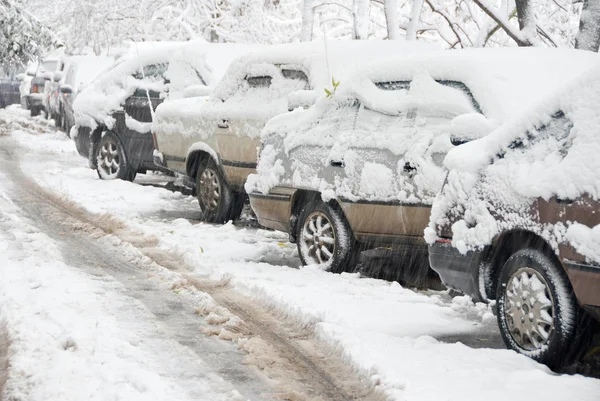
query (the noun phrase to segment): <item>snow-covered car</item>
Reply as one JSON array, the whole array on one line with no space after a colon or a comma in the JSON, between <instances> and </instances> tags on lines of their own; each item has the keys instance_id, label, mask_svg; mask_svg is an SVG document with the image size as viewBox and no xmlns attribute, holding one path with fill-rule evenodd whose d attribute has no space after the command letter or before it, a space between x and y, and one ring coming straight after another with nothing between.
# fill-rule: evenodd
<instances>
[{"instance_id":1,"label":"snow-covered car","mask_svg":"<svg viewBox=\"0 0 600 401\"><path fill-rule=\"evenodd\" d=\"M233 62L216 89L211 99L186 99L162 105L157 110L153 131L157 139L158 163L189 178L189 185L195 188L204 220L212 222L224 222L235 219L240 215L246 195L243 189L247 176L255 171L256 166L260 132L268 120L298 106L309 107L331 81L331 73L338 80L344 81L352 71L369 60L430 50L435 48L420 43L381 41L335 41L327 43L327 49L322 42L300 43L273 46L266 50L252 53Z\"/></svg>"},{"instance_id":2,"label":"snow-covered car","mask_svg":"<svg viewBox=\"0 0 600 401\"><path fill-rule=\"evenodd\" d=\"M152 119L157 106L166 99L176 99L191 95L207 95L221 72L244 45L210 44L203 41L194 42L157 44L151 49L140 50L139 55L127 56L119 60L114 67L102 75L80 93L74 101L75 123L73 134L79 153L88 159L91 168L96 169L100 178L133 180L138 172L160 169L153 161L154 140L151 131Z\"/></svg>"},{"instance_id":3,"label":"snow-covered car","mask_svg":"<svg viewBox=\"0 0 600 401\"><path fill-rule=\"evenodd\" d=\"M422 282L427 276L427 248L422 234L429 222L431 205L447 174L442 162L447 152L462 141L483 136L539 99L565 77L582 70L598 56L581 50L531 49L473 49L435 52L390 60L370 66L331 96L322 98L310 110L298 110L271 120L261 135L262 146L256 175L249 176L246 186L252 207L261 225L289 233L292 241L297 242L301 263L316 265L332 271L341 271L351 268L357 251L378 246L395 246L398 252L393 272L387 272L387 278Z\"/></svg>"},{"instance_id":4,"label":"snow-covered car","mask_svg":"<svg viewBox=\"0 0 600 401\"><path fill-rule=\"evenodd\" d=\"M58 99L57 113L54 117L56 126L61 128L68 135L70 135L70 130L75 124L75 119L73 107L73 103L79 93L103 72L109 68L114 62L114 57L94 56L73 56L68 58L66 62L65 73L60 82L60 95Z\"/></svg>"},{"instance_id":5,"label":"snow-covered car","mask_svg":"<svg viewBox=\"0 0 600 401\"><path fill-rule=\"evenodd\" d=\"M29 87L30 88L29 92L26 96L26 108L30 110L31 116L37 116L48 107L49 92L46 88L52 80L54 72L60 71L64 64L61 57L47 57L34 69L29 67L26 74L33 75Z\"/></svg>"},{"instance_id":6,"label":"snow-covered car","mask_svg":"<svg viewBox=\"0 0 600 401\"><path fill-rule=\"evenodd\" d=\"M11 69L6 73L0 65L0 108L3 108L9 105L16 104L20 104L20 90L19 92L20 81L16 78L15 71Z\"/></svg>"},{"instance_id":7,"label":"snow-covered car","mask_svg":"<svg viewBox=\"0 0 600 401\"><path fill-rule=\"evenodd\" d=\"M506 346L554 368L573 361L589 334L585 322L591 315L600 321L600 141L598 134L600 124L600 64L595 69L546 99L542 104L499 128L485 138L465 144L450 152L444 162L449 171L447 182L432 207L431 222L426 231L426 238L430 244L430 263L446 284L471 296L476 300L496 300L500 330Z\"/></svg>"}]
</instances>

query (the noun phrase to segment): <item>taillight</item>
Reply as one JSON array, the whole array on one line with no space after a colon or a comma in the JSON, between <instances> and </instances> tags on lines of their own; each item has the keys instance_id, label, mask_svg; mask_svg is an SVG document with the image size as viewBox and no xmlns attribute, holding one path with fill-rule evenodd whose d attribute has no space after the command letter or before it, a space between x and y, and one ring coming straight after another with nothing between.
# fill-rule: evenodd
<instances>
[{"instance_id":1,"label":"taillight","mask_svg":"<svg viewBox=\"0 0 600 401\"><path fill-rule=\"evenodd\" d=\"M32 88L32 93L39 93L39 87L37 85L33 85Z\"/></svg>"}]
</instances>

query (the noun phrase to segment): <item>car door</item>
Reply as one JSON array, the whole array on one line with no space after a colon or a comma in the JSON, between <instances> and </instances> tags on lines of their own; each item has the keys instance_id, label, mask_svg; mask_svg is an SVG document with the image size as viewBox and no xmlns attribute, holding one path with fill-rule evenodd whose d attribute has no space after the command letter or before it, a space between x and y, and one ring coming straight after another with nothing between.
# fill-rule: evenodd
<instances>
[{"instance_id":1,"label":"car door","mask_svg":"<svg viewBox=\"0 0 600 401\"><path fill-rule=\"evenodd\" d=\"M225 107L226 113L216 123L218 149L223 167L230 185L242 189L248 175L255 172L260 141L260 133L269 119L274 116L287 111L287 96L292 92L297 90L308 89L308 78L305 72L295 69L271 66L270 73L248 75L243 81L237 93L225 101Z\"/></svg>"},{"instance_id":2,"label":"car door","mask_svg":"<svg viewBox=\"0 0 600 401\"><path fill-rule=\"evenodd\" d=\"M123 120L117 117L117 121L120 126L121 138L132 160L152 163L152 154L154 147L154 142L150 130L154 111L159 104L163 102L166 92L165 84L169 82L163 77L169 64L163 63L143 66L143 71L138 71L134 76L139 85L131 96L125 100L123 107L125 113ZM162 87L162 91L158 90Z\"/></svg>"}]
</instances>

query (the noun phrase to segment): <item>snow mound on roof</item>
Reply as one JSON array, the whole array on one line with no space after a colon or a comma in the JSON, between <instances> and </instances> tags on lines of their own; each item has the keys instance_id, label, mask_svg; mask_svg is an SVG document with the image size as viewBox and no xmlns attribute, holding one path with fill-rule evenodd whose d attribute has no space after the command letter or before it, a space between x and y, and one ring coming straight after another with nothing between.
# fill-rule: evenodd
<instances>
[{"instance_id":1,"label":"snow mound on roof","mask_svg":"<svg viewBox=\"0 0 600 401\"><path fill-rule=\"evenodd\" d=\"M329 98L322 98L309 110L281 115L270 120L262 133L263 148L256 174L248 177L246 191L266 193L276 185L292 186L326 192L326 197L431 204L443 183L446 172L440 161L451 148L450 137L458 128L469 130L471 126L485 127L485 134L529 105L556 86L556 80L572 72L585 70L598 56L590 52L540 49L476 49L468 50L431 52L383 61L366 66ZM364 181L363 168L372 168L364 161L375 161L381 165L377 171L392 170L394 178L378 189L358 184ZM330 163L344 160L343 172L331 173ZM355 112L350 111L353 98L360 105Z\"/></svg>"},{"instance_id":2,"label":"snow mound on roof","mask_svg":"<svg viewBox=\"0 0 600 401\"><path fill-rule=\"evenodd\" d=\"M261 52L255 52L242 57L232 62L224 78L215 89L215 96L223 100L233 95L239 86L240 82L250 75L260 75L260 71L252 70L263 64L275 64L280 66L303 70L309 78L310 87L322 93L324 87L330 86L332 75L337 80L343 82L349 79L357 70L373 60L380 60L391 57L429 51L437 49L436 47L422 42L369 40L370 41L328 41L326 45L321 41L274 45Z\"/></svg>"},{"instance_id":3,"label":"snow mound on roof","mask_svg":"<svg viewBox=\"0 0 600 401\"><path fill-rule=\"evenodd\" d=\"M599 262L600 247L595 234L599 228L584 231L578 221L549 222L529 212L537 203L550 202L554 199L575 200L591 207L589 218L593 217L600 195L600 138L597 131L600 126L600 71L597 64L591 71L578 78L537 106L499 128L486 137L461 146L451 151L445 159L445 164L450 171L447 184L434 203L430 225L426 232L426 238L430 243L436 240L435 227L450 224L449 216L460 217L452 224L453 244L462 252L488 245L499 233L518 228L529 230L541 236L556 250L561 243L569 242L584 255ZM587 239L583 240L582 232L594 233Z\"/></svg>"},{"instance_id":4,"label":"snow mound on roof","mask_svg":"<svg viewBox=\"0 0 600 401\"><path fill-rule=\"evenodd\" d=\"M334 41L328 43L329 66L328 68L324 42L314 42L276 45L244 55L232 62L225 75L216 87L211 100L183 99L163 104L157 110L153 131L158 135L182 135L188 137L199 136L204 139L212 134L212 129L203 129L204 123L225 118L235 120L258 122L258 128L251 130L249 124L243 131L236 134L257 137L260 133L260 122L265 123L273 117L288 112L288 95L313 99L324 93L323 88L331 83L330 71L337 80L345 81L351 74L368 61L385 58L391 55L404 55L436 49L432 46L420 43L381 41ZM246 77L271 77L270 87L249 87ZM295 76L287 76L282 72L292 70L305 74L308 82Z\"/></svg>"},{"instance_id":5,"label":"snow mound on roof","mask_svg":"<svg viewBox=\"0 0 600 401\"><path fill-rule=\"evenodd\" d=\"M161 92L168 91L168 97L174 99L183 97L185 89L193 85L201 85L212 87L218 82L230 61L255 46L248 45L224 44L210 44L202 40L189 42L169 42L141 48L133 54L127 55L118 60L113 68L106 72L78 95L74 105L77 124L94 128L98 123L103 124L110 128L114 124L113 113L122 109L123 102L134 93L136 89L146 89ZM142 66L167 64L168 68L165 73L166 83L156 77L147 76L142 78L139 73Z\"/></svg>"}]
</instances>

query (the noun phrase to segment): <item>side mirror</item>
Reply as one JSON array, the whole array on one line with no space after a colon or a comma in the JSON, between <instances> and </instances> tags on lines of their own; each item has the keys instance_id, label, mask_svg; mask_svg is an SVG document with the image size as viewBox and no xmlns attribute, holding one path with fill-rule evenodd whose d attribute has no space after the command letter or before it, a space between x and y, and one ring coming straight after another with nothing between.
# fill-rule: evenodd
<instances>
[{"instance_id":1,"label":"side mirror","mask_svg":"<svg viewBox=\"0 0 600 401\"><path fill-rule=\"evenodd\" d=\"M71 85L67 84L61 86L60 91L63 94L71 94L73 93L73 89Z\"/></svg>"},{"instance_id":2,"label":"side mirror","mask_svg":"<svg viewBox=\"0 0 600 401\"><path fill-rule=\"evenodd\" d=\"M495 127L494 123L481 114L477 113L469 113L467 114L463 114L456 117L450 122L450 140L453 146L457 146L483 137L490 133Z\"/></svg>"},{"instance_id":3,"label":"side mirror","mask_svg":"<svg viewBox=\"0 0 600 401\"><path fill-rule=\"evenodd\" d=\"M63 78L63 73L59 71L55 72L54 72L53 76L53 80L54 82L58 82L62 80Z\"/></svg>"},{"instance_id":4,"label":"side mirror","mask_svg":"<svg viewBox=\"0 0 600 401\"><path fill-rule=\"evenodd\" d=\"M36 73L36 69L34 68L28 68L26 72L27 77L28 76L35 77Z\"/></svg>"},{"instance_id":5,"label":"side mirror","mask_svg":"<svg viewBox=\"0 0 600 401\"><path fill-rule=\"evenodd\" d=\"M185 98L198 97L205 96L209 96L212 92L212 88L202 85L191 85L193 86L186 87L183 92L184 99Z\"/></svg>"},{"instance_id":6,"label":"side mirror","mask_svg":"<svg viewBox=\"0 0 600 401\"><path fill-rule=\"evenodd\" d=\"M316 91L310 90L299 90L289 94L287 99L288 101L288 110L291 111L297 108L301 107L305 109L309 108L315 103L318 96Z\"/></svg>"},{"instance_id":7,"label":"side mirror","mask_svg":"<svg viewBox=\"0 0 600 401\"><path fill-rule=\"evenodd\" d=\"M45 80L47 81L52 80L53 76L54 75L50 72L44 72L42 76L44 80Z\"/></svg>"},{"instance_id":8,"label":"side mirror","mask_svg":"<svg viewBox=\"0 0 600 401\"><path fill-rule=\"evenodd\" d=\"M24 80L26 76L24 73L20 73L15 76L15 78L16 80L21 82L24 81Z\"/></svg>"}]
</instances>

